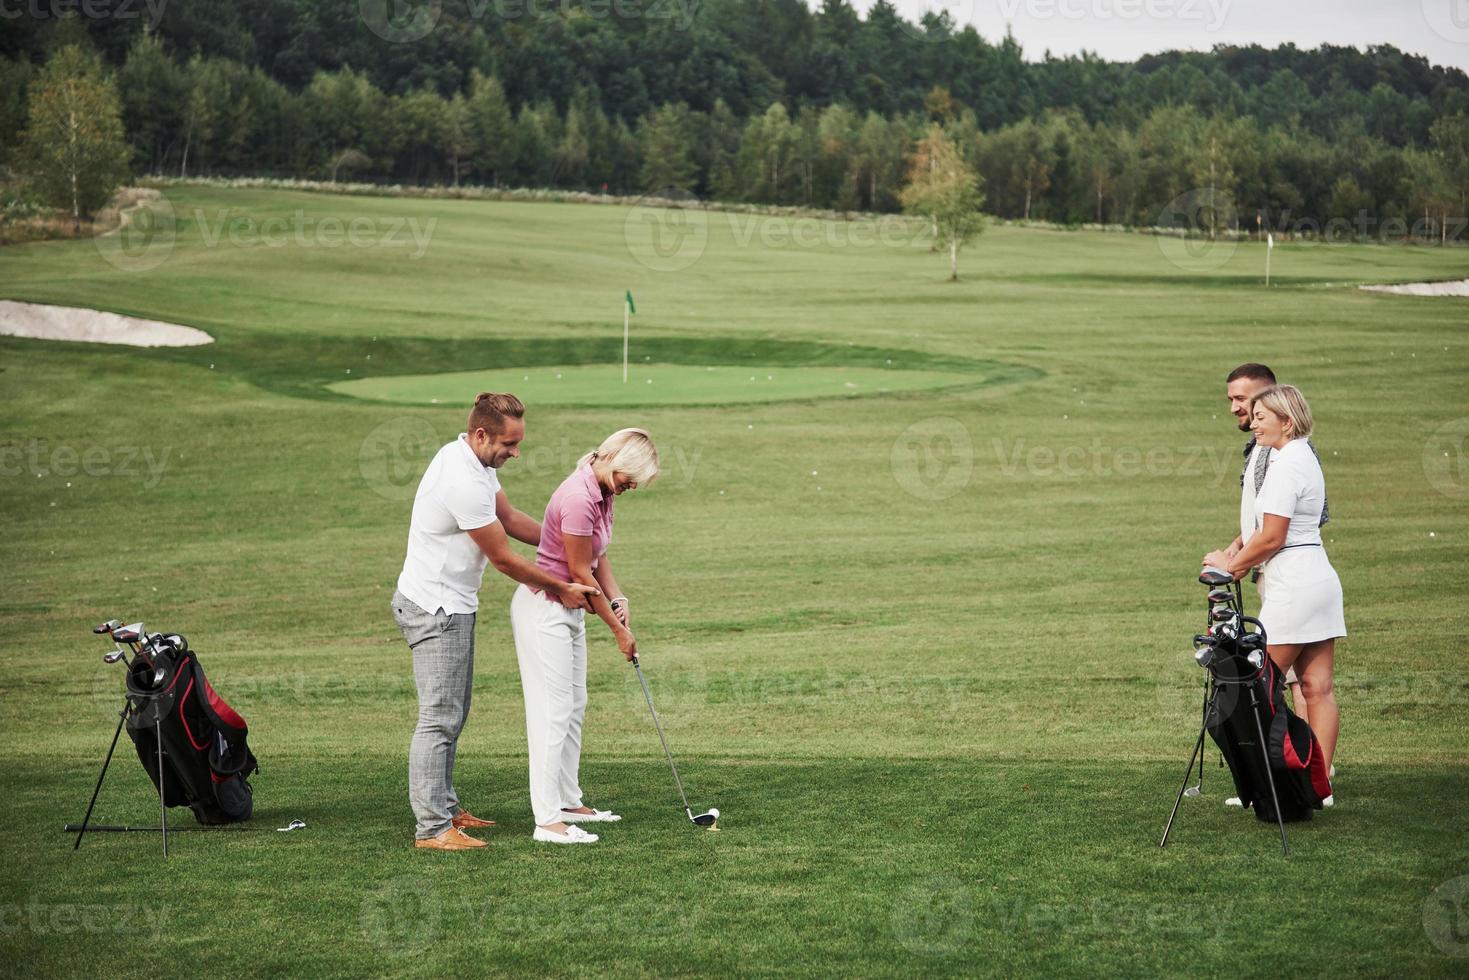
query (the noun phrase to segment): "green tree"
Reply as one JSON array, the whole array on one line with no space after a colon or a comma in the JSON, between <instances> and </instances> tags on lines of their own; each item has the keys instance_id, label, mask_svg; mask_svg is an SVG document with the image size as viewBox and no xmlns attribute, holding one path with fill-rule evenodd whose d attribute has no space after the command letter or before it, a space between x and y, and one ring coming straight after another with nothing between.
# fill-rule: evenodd
<instances>
[{"instance_id":1,"label":"green tree","mask_svg":"<svg viewBox=\"0 0 1469 980\"><path fill-rule=\"evenodd\" d=\"M25 126L26 110L26 92L32 72L29 60L23 56L18 61L0 57L0 166L9 164L19 144L19 138Z\"/></svg>"},{"instance_id":2,"label":"green tree","mask_svg":"<svg viewBox=\"0 0 1469 980\"><path fill-rule=\"evenodd\" d=\"M461 175L471 169L475 143L472 124L472 118L467 101L462 93L455 93L451 99L443 102L438 135L440 148L449 162L454 188L460 185Z\"/></svg>"},{"instance_id":3,"label":"green tree","mask_svg":"<svg viewBox=\"0 0 1469 980\"><path fill-rule=\"evenodd\" d=\"M984 202L978 174L966 164L941 127L936 124L931 126L926 137L919 142L910 166L908 183L901 195L902 204L907 212L927 217L937 230L938 237L948 249L950 262L950 281L958 281L958 252L964 243L983 230L983 217L980 210Z\"/></svg>"},{"instance_id":4,"label":"green tree","mask_svg":"<svg viewBox=\"0 0 1469 980\"><path fill-rule=\"evenodd\" d=\"M501 176L515 163L515 123L501 84L496 77L484 75L476 70L472 73L468 106L474 142L474 163L477 169L488 174L492 183L498 186Z\"/></svg>"},{"instance_id":5,"label":"green tree","mask_svg":"<svg viewBox=\"0 0 1469 980\"><path fill-rule=\"evenodd\" d=\"M904 172L904 159L911 145L907 130L902 121L885 119L875 112L868 112L857 137L857 164L864 190L866 209L874 211L890 211L899 205L898 197Z\"/></svg>"},{"instance_id":6,"label":"green tree","mask_svg":"<svg viewBox=\"0 0 1469 980\"><path fill-rule=\"evenodd\" d=\"M776 101L762 115L751 118L745 126L737 163L738 180L742 198L751 201L781 204L793 203L800 195L800 176L797 157L800 132L782 103Z\"/></svg>"},{"instance_id":7,"label":"green tree","mask_svg":"<svg viewBox=\"0 0 1469 980\"><path fill-rule=\"evenodd\" d=\"M653 192L669 189L689 190L694 185L695 169L692 151L690 122L687 107L681 104L664 104L644 119L638 130L641 147L642 164L640 174L640 183L643 190Z\"/></svg>"},{"instance_id":8,"label":"green tree","mask_svg":"<svg viewBox=\"0 0 1469 980\"><path fill-rule=\"evenodd\" d=\"M183 71L165 49L161 40L154 32L143 32L135 38L119 74L119 86L123 102L123 122L136 156L153 173L162 174L170 146L178 136L182 120L181 110L187 97L188 89Z\"/></svg>"},{"instance_id":9,"label":"green tree","mask_svg":"<svg viewBox=\"0 0 1469 980\"><path fill-rule=\"evenodd\" d=\"M443 125L447 110L446 100L433 89L421 88L391 100L390 119L399 172L407 174L415 180L433 180L438 174L444 146Z\"/></svg>"},{"instance_id":10,"label":"green tree","mask_svg":"<svg viewBox=\"0 0 1469 980\"><path fill-rule=\"evenodd\" d=\"M107 201L127 174L129 154L120 117L121 102L114 83L104 72L99 59L70 44L55 53L29 87L28 124L22 138L21 153L36 191L45 203L71 211L74 231L79 232L82 215L90 216Z\"/></svg>"},{"instance_id":11,"label":"green tree","mask_svg":"<svg viewBox=\"0 0 1469 980\"><path fill-rule=\"evenodd\" d=\"M1440 166L1443 180L1457 199L1458 214L1462 216L1469 210L1469 119L1463 112L1450 116L1446 116L1435 121L1430 130L1434 155Z\"/></svg>"},{"instance_id":12,"label":"green tree","mask_svg":"<svg viewBox=\"0 0 1469 980\"><path fill-rule=\"evenodd\" d=\"M309 150L307 154L313 165L330 166L348 150L356 150L371 158L381 159L385 167L392 151L387 99L365 75L346 67L339 71L317 73L302 94L303 114L308 131Z\"/></svg>"}]
</instances>

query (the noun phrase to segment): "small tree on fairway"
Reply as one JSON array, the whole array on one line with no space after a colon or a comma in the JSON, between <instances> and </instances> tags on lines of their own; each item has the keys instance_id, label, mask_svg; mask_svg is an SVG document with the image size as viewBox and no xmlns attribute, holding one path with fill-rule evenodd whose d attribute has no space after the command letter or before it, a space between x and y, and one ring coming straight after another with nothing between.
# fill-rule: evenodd
<instances>
[{"instance_id":1,"label":"small tree on fairway","mask_svg":"<svg viewBox=\"0 0 1469 980\"><path fill-rule=\"evenodd\" d=\"M937 238L947 246L950 258L950 281L958 281L957 257L960 246L983 230L983 217L980 210L984 202L979 176L964 161L941 127L933 124L925 138L920 141L912 158L907 185L899 197L907 212L928 218L936 230Z\"/></svg>"},{"instance_id":2,"label":"small tree on fairway","mask_svg":"<svg viewBox=\"0 0 1469 980\"><path fill-rule=\"evenodd\" d=\"M81 216L90 215L106 202L126 175L129 152L120 118L120 101L114 84L104 73L99 60L70 44L53 55L32 86L28 103L28 125L22 141L26 168L41 198L52 206L66 208L72 212L74 232L80 230Z\"/></svg>"}]
</instances>

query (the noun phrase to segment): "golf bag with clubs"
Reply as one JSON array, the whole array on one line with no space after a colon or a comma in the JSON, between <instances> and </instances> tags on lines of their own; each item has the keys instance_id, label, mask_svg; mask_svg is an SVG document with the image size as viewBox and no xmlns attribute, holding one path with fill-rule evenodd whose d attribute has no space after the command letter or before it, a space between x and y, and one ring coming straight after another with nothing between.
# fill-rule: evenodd
<instances>
[{"instance_id":1,"label":"golf bag with clubs","mask_svg":"<svg viewBox=\"0 0 1469 980\"><path fill-rule=\"evenodd\" d=\"M244 719L213 690L195 654L181 635L149 634L127 670L127 728L140 759L157 789L161 776L164 801L168 807L189 806L200 825L222 824L249 820L254 805L248 778L259 766L247 743L248 728ZM159 738L165 772L160 773Z\"/></svg>"},{"instance_id":2,"label":"golf bag with clubs","mask_svg":"<svg viewBox=\"0 0 1469 980\"><path fill-rule=\"evenodd\" d=\"M1277 822L1277 805L1281 822L1309 820L1331 792L1325 760L1318 742L1307 722L1294 714L1285 703L1285 682L1281 670L1266 656L1258 669L1233 650L1227 650L1210 665L1217 679L1221 671L1256 689L1255 698L1241 696L1242 688L1233 684L1218 689L1223 693L1215 698L1205 726L1230 769L1241 805L1253 808L1259 821ZM1259 753L1256 720L1250 717L1253 705L1266 739L1266 755ZM1247 665L1251 676L1237 676L1239 665ZM1221 640L1221 645L1238 646L1238 640ZM1268 756L1269 772L1264 767Z\"/></svg>"},{"instance_id":3,"label":"golf bag with clubs","mask_svg":"<svg viewBox=\"0 0 1469 980\"><path fill-rule=\"evenodd\" d=\"M1290 854L1284 823L1309 819L1332 793L1324 757L1311 727L1286 707L1283 675L1268 656L1265 627L1258 619L1244 615L1241 588L1227 572L1209 567L1198 578L1209 589L1207 630L1194 636L1194 660L1207 671L1201 730L1160 844L1165 846L1197 760L1201 783L1203 772L1202 751L1206 734L1213 738L1229 768L1242 806L1254 808L1257 819L1278 824L1284 853Z\"/></svg>"}]
</instances>

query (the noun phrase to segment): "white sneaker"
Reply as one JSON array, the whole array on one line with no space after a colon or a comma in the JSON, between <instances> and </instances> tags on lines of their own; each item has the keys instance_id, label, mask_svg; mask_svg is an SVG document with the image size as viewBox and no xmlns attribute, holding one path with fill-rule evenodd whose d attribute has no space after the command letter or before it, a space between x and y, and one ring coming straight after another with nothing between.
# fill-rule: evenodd
<instances>
[{"instance_id":1,"label":"white sneaker","mask_svg":"<svg viewBox=\"0 0 1469 980\"><path fill-rule=\"evenodd\" d=\"M559 834L538 825L533 834L533 839L538 842L569 844L590 844L599 841L598 835L589 833L576 826L569 826L565 834Z\"/></svg>"},{"instance_id":2,"label":"white sneaker","mask_svg":"<svg viewBox=\"0 0 1469 980\"><path fill-rule=\"evenodd\" d=\"M1227 798L1224 802L1224 806L1241 807L1244 806L1240 797L1235 796Z\"/></svg>"},{"instance_id":3,"label":"white sneaker","mask_svg":"<svg viewBox=\"0 0 1469 980\"><path fill-rule=\"evenodd\" d=\"M1322 803L1324 808L1325 807L1329 808L1334 806L1334 794L1323 799Z\"/></svg>"},{"instance_id":4,"label":"white sneaker","mask_svg":"<svg viewBox=\"0 0 1469 980\"><path fill-rule=\"evenodd\" d=\"M563 809L561 815L562 821L568 824L596 822L617 822L621 820L621 816L613 812L594 809L594 812L589 814L565 810Z\"/></svg>"}]
</instances>

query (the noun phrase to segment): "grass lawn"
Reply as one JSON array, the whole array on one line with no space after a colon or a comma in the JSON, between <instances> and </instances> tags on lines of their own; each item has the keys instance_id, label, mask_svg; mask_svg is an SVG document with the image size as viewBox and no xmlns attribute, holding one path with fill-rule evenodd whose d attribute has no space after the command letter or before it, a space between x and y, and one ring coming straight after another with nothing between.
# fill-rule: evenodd
<instances>
[{"instance_id":1,"label":"grass lawn","mask_svg":"<svg viewBox=\"0 0 1469 980\"><path fill-rule=\"evenodd\" d=\"M439 201L175 187L165 233L146 248L81 240L0 249L0 298L103 308L202 328L217 339L207 347L151 351L0 338L0 486L5 503L0 631L0 957L27 976L744 974L1171 975L1290 970L1353 975L1463 976L1469 961L1455 906L1469 890L1469 761L1464 596L1469 579L1469 301L1365 294L1354 283L1465 277L1463 250L1293 244L1275 249L1269 290L1255 243L1180 251L1150 237L993 228L961 254L961 283L924 241L750 215L703 214L692 246L662 249L623 207ZM583 782L593 803L625 814L596 847L555 849L532 844L519 681L507 616L510 582L490 572L481 595L475 698L455 781L468 806L501 822L478 853L414 853L405 760L416 708L406 649L388 614L417 476L482 385L510 387L530 403L525 454L500 472L511 501L535 513L578 457L616 427L646 426L662 448L664 477L620 500L613 550L653 692L694 805L723 810L718 834L685 821L635 680L605 632L594 628ZM1265 360L1311 399L1332 502L1326 545L1344 583L1350 637L1338 647L1338 806L1291 828L1294 856L1282 859L1274 827L1222 806L1228 775L1210 763L1204 797L1186 801L1168 850L1156 846L1196 732L1200 678L1188 647L1204 613L1197 558L1234 534L1241 439L1226 411L1223 376L1241 360ZM262 768L248 830L179 834L166 867L146 835L98 835L73 854L60 825L81 817L116 717L120 675L88 628L115 615L188 634L218 690L248 717ZM125 741L97 807L104 822L147 822L157 800ZM623 291L636 295L631 356L644 384L620 385Z\"/></svg>"}]
</instances>

